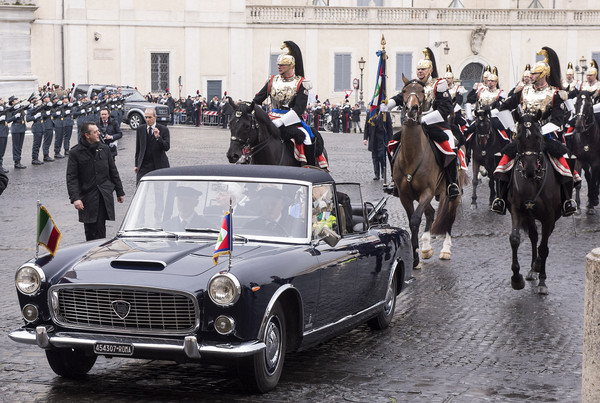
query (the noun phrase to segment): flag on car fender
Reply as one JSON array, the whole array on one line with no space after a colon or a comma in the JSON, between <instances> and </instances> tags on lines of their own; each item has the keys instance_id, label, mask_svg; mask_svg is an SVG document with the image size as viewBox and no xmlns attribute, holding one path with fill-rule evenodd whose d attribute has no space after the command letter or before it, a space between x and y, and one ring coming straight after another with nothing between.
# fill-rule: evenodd
<instances>
[{"instance_id":1,"label":"flag on car fender","mask_svg":"<svg viewBox=\"0 0 600 403\"><path fill-rule=\"evenodd\" d=\"M215 248L213 255L213 261L214 265L217 265L219 256L224 255L230 254L232 250L232 241L233 239L231 231L232 225L232 221L230 212L226 212L222 222L218 238L216 243Z\"/></svg>"},{"instance_id":2,"label":"flag on car fender","mask_svg":"<svg viewBox=\"0 0 600 403\"><path fill-rule=\"evenodd\" d=\"M55 254L62 236L47 209L43 206L39 204L38 213L38 225L37 244L43 246L54 256Z\"/></svg>"}]
</instances>

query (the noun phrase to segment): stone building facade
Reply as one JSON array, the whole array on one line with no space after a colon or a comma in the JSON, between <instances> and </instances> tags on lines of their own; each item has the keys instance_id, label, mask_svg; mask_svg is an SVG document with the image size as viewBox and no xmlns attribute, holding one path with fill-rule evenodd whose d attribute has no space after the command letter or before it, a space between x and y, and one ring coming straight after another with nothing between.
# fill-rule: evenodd
<instances>
[{"instance_id":1,"label":"stone building facade","mask_svg":"<svg viewBox=\"0 0 600 403\"><path fill-rule=\"evenodd\" d=\"M358 61L363 57L366 62L362 73L365 103L374 89L377 64L376 52L381 48L381 36L385 36L388 59L388 91L393 92L402 87L401 74L414 77L414 66L425 46L433 48L441 75L447 63L451 65L455 75L467 86L478 79L484 65L498 66L501 87L509 89L519 80L525 65L536 61L536 50L548 45L558 53L564 69L570 60L575 66L583 55L588 65L590 59L600 53L600 9L596 1L582 0L197 0L40 0L17 6L15 0L0 0L0 18L5 22L9 9L21 8L21 23L13 20L10 24L30 27L29 59L23 58L28 48L21 42L2 41L0 48L0 97L17 92L18 86L6 89L20 77L69 86L73 83L109 83L135 86L143 93L169 90L176 96L200 93L205 96L222 95L225 91L234 98L251 99L276 67L275 60L283 40L294 40L303 50L306 77L314 83L311 95L340 103L348 92L352 103L359 98L353 87L354 78L360 80L361 72ZM6 35L7 28L2 28L0 35Z\"/></svg>"}]
</instances>

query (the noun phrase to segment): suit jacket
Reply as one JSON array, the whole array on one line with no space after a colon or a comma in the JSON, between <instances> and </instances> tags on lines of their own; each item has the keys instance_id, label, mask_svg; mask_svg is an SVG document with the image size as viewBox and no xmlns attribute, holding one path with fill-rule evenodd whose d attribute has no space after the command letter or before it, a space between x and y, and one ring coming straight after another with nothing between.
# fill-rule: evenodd
<instances>
[{"instance_id":1,"label":"suit jacket","mask_svg":"<svg viewBox=\"0 0 600 403\"><path fill-rule=\"evenodd\" d=\"M167 127L157 123L156 126L160 133L158 138L153 137L151 141L156 141L160 150L159 152L154 154L152 157L154 164L154 169L166 168L170 166L166 153L170 148L170 135ZM135 165L138 169L142 166L149 138L147 124L143 124L138 127L136 133Z\"/></svg>"},{"instance_id":2,"label":"suit jacket","mask_svg":"<svg viewBox=\"0 0 600 403\"><path fill-rule=\"evenodd\" d=\"M364 139L368 141L368 150L372 152L377 152L383 150L385 145L384 142L384 136L387 141L391 140L393 136L392 120L390 112L385 112L386 116L386 122L383 121L383 115L381 112L375 119L375 125L373 126L368 122L365 123L364 135Z\"/></svg>"}]
</instances>

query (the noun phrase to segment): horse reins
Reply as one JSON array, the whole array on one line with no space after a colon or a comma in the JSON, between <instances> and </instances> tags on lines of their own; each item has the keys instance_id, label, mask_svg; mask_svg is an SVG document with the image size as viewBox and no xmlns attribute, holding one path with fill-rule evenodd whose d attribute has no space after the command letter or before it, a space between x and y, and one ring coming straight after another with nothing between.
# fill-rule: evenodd
<instances>
[{"instance_id":1,"label":"horse reins","mask_svg":"<svg viewBox=\"0 0 600 403\"><path fill-rule=\"evenodd\" d=\"M231 136L231 141L236 142L242 144L242 157L236 161L236 164L251 164L252 157L266 147L269 142L271 141L272 137L268 136L265 140L260 142L254 146L250 146L250 139L247 139L245 142L235 136ZM259 136L260 132L258 132L259 125L256 119L255 112L254 110L250 113L251 117L251 131L257 131L257 139ZM282 148L280 160L278 165L282 164L284 153L284 149ZM237 110L236 115L238 119L242 116L243 112Z\"/></svg>"},{"instance_id":2,"label":"horse reins","mask_svg":"<svg viewBox=\"0 0 600 403\"><path fill-rule=\"evenodd\" d=\"M536 194L532 200L525 200L525 208L528 210L532 210L535 205L535 201L537 200L541 193L547 180L548 158L543 156L543 151L539 151L541 152L537 152L538 156L538 166L540 157L542 158L544 165L542 168L536 169L536 173L541 171L541 174L535 176L533 179L537 181L542 179L542 182ZM521 162L522 155L529 156L536 154L536 152L532 151L527 151L523 153L517 153L517 162ZM520 168L516 168L521 174L522 178L527 179L523 173L522 162ZM518 180L514 179L516 191L519 193L519 185ZM514 177L514 170L513 175Z\"/></svg>"}]
</instances>

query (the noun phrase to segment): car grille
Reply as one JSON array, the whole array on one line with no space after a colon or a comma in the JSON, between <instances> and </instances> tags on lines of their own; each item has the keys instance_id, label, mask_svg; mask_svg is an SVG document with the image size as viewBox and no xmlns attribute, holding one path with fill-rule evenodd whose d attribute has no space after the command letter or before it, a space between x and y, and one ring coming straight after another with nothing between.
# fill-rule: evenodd
<instances>
[{"instance_id":1,"label":"car grille","mask_svg":"<svg viewBox=\"0 0 600 403\"><path fill-rule=\"evenodd\" d=\"M199 322L198 307L195 299L192 295L164 290L141 288L73 287L66 287L58 286L51 289L52 314L57 323L69 327L103 330L126 331L134 333L187 334L196 329Z\"/></svg>"}]
</instances>

